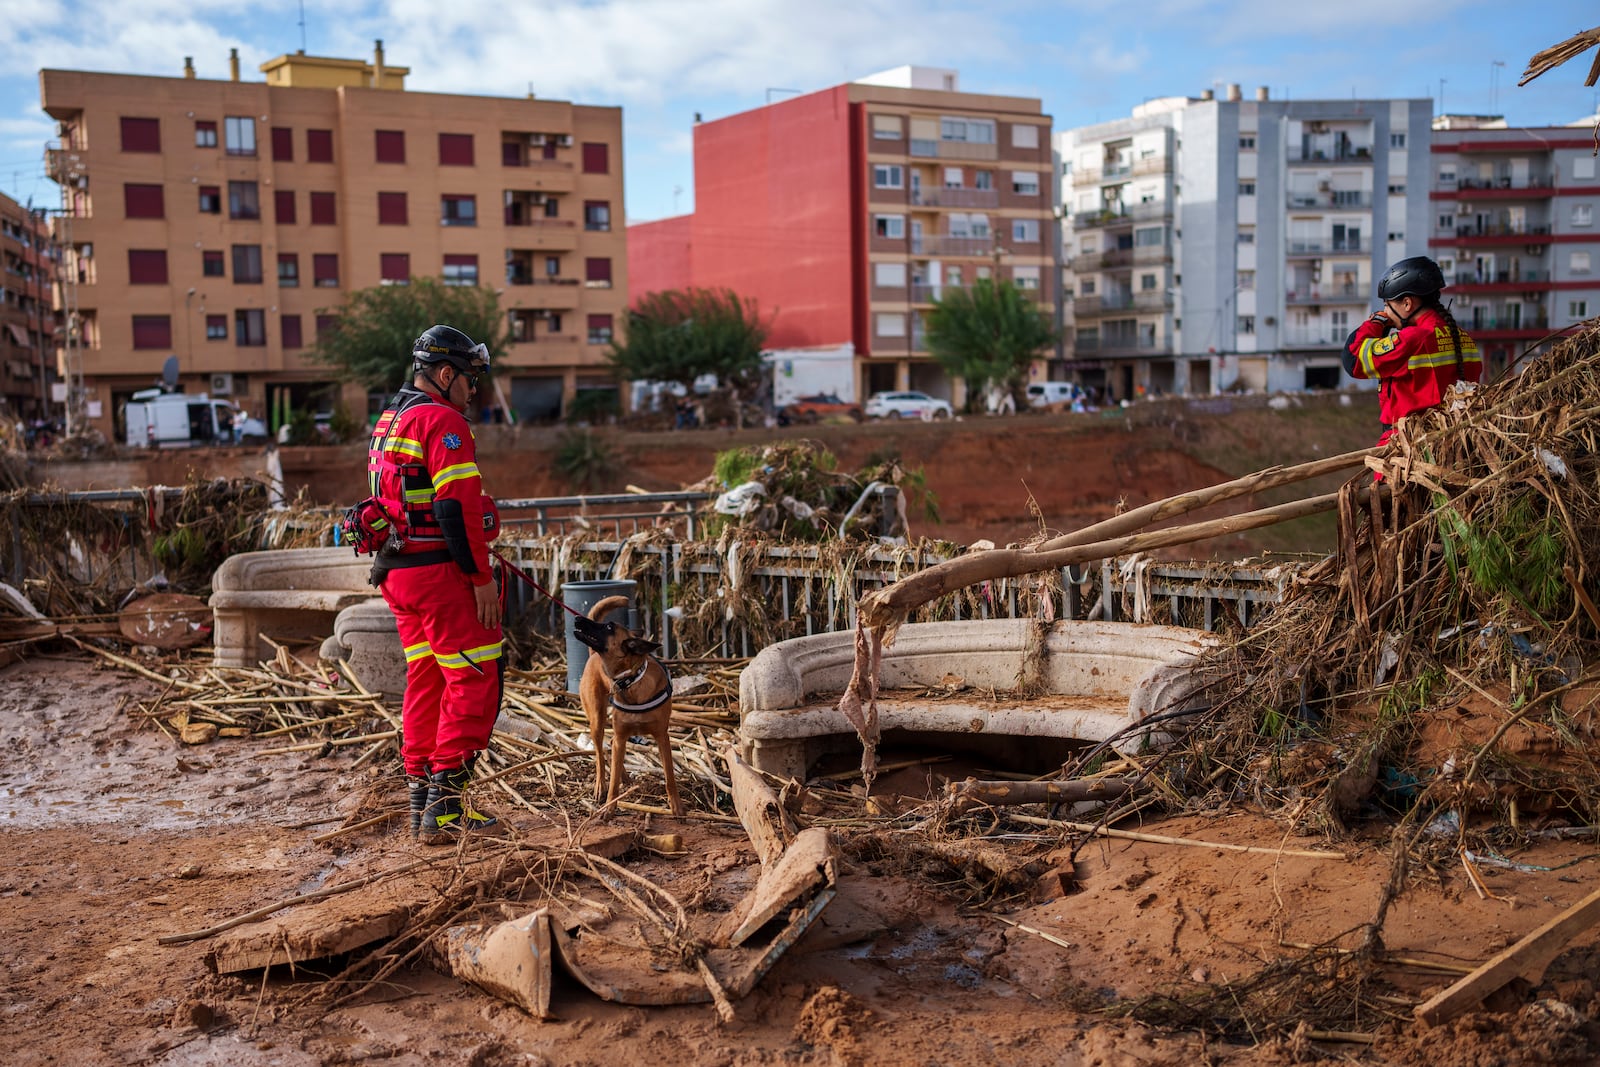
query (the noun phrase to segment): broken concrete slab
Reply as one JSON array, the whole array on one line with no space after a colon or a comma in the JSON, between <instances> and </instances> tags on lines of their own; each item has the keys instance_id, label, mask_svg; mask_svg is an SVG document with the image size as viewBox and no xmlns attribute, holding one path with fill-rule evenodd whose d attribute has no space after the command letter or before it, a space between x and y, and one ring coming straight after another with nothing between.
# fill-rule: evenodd
<instances>
[{"instance_id":1,"label":"broken concrete slab","mask_svg":"<svg viewBox=\"0 0 1600 1067\"><path fill-rule=\"evenodd\" d=\"M446 931L447 958L452 973L491 994L514 1004L538 1018L548 1018L552 980L552 943L551 924L548 911L541 909L523 917L498 924L486 931L480 927L453 927Z\"/></svg>"}]
</instances>

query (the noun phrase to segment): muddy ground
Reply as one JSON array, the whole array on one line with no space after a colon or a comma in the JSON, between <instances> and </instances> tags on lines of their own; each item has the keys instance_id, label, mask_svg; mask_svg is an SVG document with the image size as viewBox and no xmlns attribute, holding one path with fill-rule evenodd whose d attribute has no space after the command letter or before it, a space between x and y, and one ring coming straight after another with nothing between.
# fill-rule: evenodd
<instances>
[{"instance_id":1,"label":"muddy ground","mask_svg":"<svg viewBox=\"0 0 1600 1067\"><path fill-rule=\"evenodd\" d=\"M1411 1020L1411 1005L1454 980L1455 974L1411 964L1386 966L1372 991L1371 1043L1285 1039L1228 1041L1120 1018L1130 1004L1159 993L1180 997L1249 975L1288 949L1345 935L1371 916L1389 869L1386 822L1360 823L1347 841L1287 837L1281 824L1238 810L1147 823L1146 831L1210 842L1347 853L1345 860L1106 840L1084 847L1074 868L1051 835L1024 842L1048 871L1025 897L976 905L951 874L852 854L843 867L841 895L724 1025L710 1006L640 1008L611 1005L572 985L557 986L555 1020L541 1022L423 965L331 1014L288 1006L296 980L284 972L218 978L206 967L207 941L162 947L157 938L198 928L427 850L390 830L316 844L310 839L376 785L401 797L394 765L353 768L354 751L260 756L264 741L232 738L185 748L127 712L133 700L153 697L159 684L77 654L32 657L0 671L0 928L0 962L10 991L0 1012L0 1059L9 1064L297 1065L328 1064L933 1064L1010 1063L1077 1065L1283 1064L1319 1060L1416 1065L1582 1064L1600 1060L1597 936L1581 935L1533 988L1448 1026L1423 1032ZM1383 935L1390 954L1459 969L1479 963L1585 896L1595 884L1595 843L1551 842L1513 857L1540 870L1484 869L1493 897L1480 899L1456 869L1419 877L1391 910ZM683 834L689 849L677 858L634 852L621 862L708 907L750 880L756 860L738 826L694 817L618 816L614 824ZM906 769L880 779L878 793L927 791L929 769ZM514 811L508 817L530 835L562 832L552 819ZM1283 1030L1293 1030L1295 1003L1279 1006Z\"/></svg>"}]
</instances>

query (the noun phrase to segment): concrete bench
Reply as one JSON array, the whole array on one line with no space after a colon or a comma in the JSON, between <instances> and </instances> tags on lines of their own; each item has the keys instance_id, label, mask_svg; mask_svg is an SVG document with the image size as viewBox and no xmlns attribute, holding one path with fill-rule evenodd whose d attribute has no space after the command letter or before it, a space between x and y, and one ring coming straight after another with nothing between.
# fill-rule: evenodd
<instances>
[{"instance_id":1,"label":"concrete bench","mask_svg":"<svg viewBox=\"0 0 1600 1067\"><path fill-rule=\"evenodd\" d=\"M1041 648L1038 625L1026 619L902 625L883 655L878 705L880 730L962 735L948 740L954 746L1017 757L1046 747L1043 740L1100 741L1154 713L1194 706L1198 681L1188 668L1210 638L1202 630L1126 623L1059 621L1046 627ZM740 675L740 747L745 761L776 776L804 778L812 763L826 753L858 747L854 729L835 706L854 669L854 634L844 631L787 640L763 649ZM899 690L945 684L952 675L968 686L947 699ZM1117 747L1131 749L1164 739L1152 731L1132 731ZM1037 697L1007 693L1030 681Z\"/></svg>"},{"instance_id":2,"label":"concrete bench","mask_svg":"<svg viewBox=\"0 0 1600 1067\"><path fill-rule=\"evenodd\" d=\"M368 582L371 558L357 557L347 548L311 548L242 553L226 559L213 576L210 602L214 615L214 663L220 666L251 667L272 654L260 637L265 634L279 641L321 640L333 632L335 618L343 609L375 599L379 594Z\"/></svg>"},{"instance_id":3,"label":"concrete bench","mask_svg":"<svg viewBox=\"0 0 1600 1067\"><path fill-rule=\"evenodd\" d=\"M345 608L335 617L333 634L323 642L320 652L322 658L331 661L344 660L364 687L392 699L400 699L404 694L407 666L394 615L383 599L364 601Z\"/></svg>"}]
</instances>

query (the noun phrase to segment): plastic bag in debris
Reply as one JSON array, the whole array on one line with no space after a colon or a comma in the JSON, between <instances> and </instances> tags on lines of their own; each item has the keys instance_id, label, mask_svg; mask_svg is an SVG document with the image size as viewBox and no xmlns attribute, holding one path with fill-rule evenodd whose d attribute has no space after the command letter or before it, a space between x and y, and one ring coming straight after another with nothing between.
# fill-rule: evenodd
<instances>
[{"instance_id":1,"label":"plastic bag in debris","mask_svg":"<svg viewBox=\"0 0 1600 1067\"><path fill-rule=\"evenodd\" d=\"M781 504L793 514L798 520L809 520L815 513L815 509L804 502L787 495L781 498Z\"/></svg>"},{"instance_id":2,"label":"plastic bag in debris","mask_svg":"<svg viewBox=\"0 0 1600 1067\"><path fill-rule=\"evenodd\" d=\"M745 516L760 507L766 490L762 483L751 481L735 487L720 495L714 503L715 511L720 514L735 516Z\"/></svg>"}]
</instances>

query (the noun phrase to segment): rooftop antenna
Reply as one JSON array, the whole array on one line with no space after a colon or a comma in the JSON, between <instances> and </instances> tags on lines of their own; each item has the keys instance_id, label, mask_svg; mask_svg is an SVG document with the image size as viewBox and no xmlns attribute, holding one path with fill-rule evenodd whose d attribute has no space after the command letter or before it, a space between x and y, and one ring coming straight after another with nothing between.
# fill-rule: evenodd
<instances>
[{"instance_id":1,"label":"rooftop antenna","mask_svg":"<svg viewBox=\"0 0 1600 1067\"><path fill-rule=\"evenodd\" d=\"M306 30L304 0L299 0L299 26L301 34L301 52L304 53L307 46L306 37Z\"/></svg>"}]
</instances>

